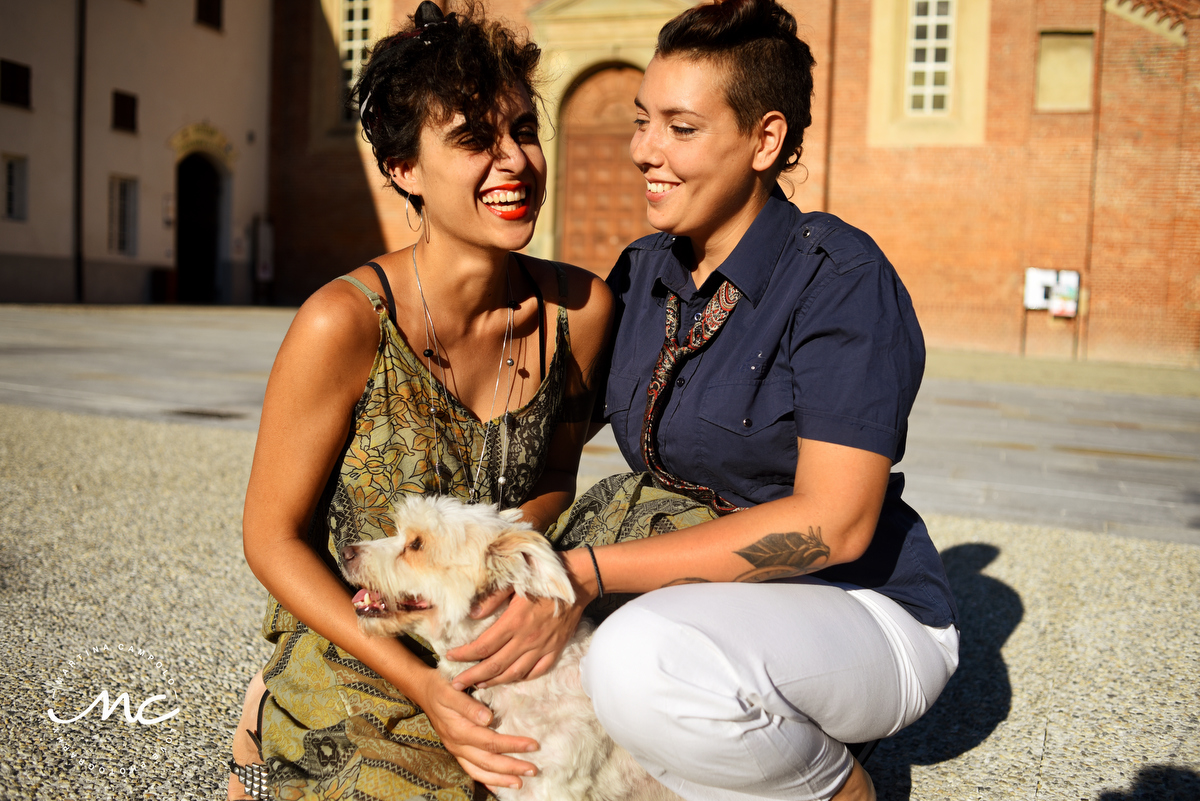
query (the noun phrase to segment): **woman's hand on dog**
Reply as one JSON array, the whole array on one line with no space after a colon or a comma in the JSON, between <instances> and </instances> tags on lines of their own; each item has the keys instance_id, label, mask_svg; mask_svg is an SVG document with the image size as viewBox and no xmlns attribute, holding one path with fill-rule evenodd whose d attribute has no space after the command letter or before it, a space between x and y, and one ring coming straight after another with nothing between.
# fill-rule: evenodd
<instances>
[{"instance_id":1,"label":"woman's hand on dog","mask_svg":"<svg viewBox=\"0 0 1200 801\"><path fill-rule=\"evenodd\" d=\"M490 616L505 602L509 601L508 607L494 623L473 642L451 650L446 656L457 661L479 661L476 665L459 675L453 683L457 690L472 686L481 688L539 677L549 671L574 633L585 607L593 596L576 584L576 603L563 611L561 605L547 599L531 599L512 594L511 590L502 591L484 599L472 613L472 617L480 619Z\"/></svg>"},{"instance_id":2,"label":"woman's hand on dog","mask_svg":"<svg viewBox=\"0 0 1200 801\"><path fill-rule=\"evenodd\" d=\"M448 751L455 756L470 777L489 786L521 788L521 776L534 776L538 770L535 765L506 755L538 751L538 743L530 738L499 734L488 727L494 715L486 705L453 688L437 671L429 670L421 684L419 703Z\"/></svg>"}]
</instances>

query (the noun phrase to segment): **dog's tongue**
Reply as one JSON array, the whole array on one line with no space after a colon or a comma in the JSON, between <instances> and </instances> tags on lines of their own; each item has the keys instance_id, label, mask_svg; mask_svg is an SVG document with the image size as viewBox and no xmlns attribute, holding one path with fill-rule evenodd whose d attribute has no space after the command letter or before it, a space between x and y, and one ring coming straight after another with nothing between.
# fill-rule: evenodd
<instances>
[{"instance_id":1,"label":"dog's tongue","mask_svg":"<svg viewBox=\"0 0 1200 801\"><path fill-rule=\"evenodd\" d=\"M353 605L361 612L366 611L382 611L385 607L382 595L377 592L373 593L368 589L363 588L356 593L352 601Z\"/></svg>"}]
</instances>

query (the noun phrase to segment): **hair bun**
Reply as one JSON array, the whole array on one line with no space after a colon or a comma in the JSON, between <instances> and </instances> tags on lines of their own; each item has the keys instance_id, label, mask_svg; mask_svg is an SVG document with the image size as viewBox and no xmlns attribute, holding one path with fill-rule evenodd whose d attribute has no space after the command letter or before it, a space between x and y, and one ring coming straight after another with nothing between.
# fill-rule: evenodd
<instances>
[{"instance_id":1,"label":"hair bun","mask_svg":"<svg viewBox=\"0 0 1200 801\"><path fill-rule=\"evenodd\" d=\"M437 24L444 21L445 17L440 7L430 0L423 0L412 17L417 28L433 24Z\"/></svg>"}]
</instances>

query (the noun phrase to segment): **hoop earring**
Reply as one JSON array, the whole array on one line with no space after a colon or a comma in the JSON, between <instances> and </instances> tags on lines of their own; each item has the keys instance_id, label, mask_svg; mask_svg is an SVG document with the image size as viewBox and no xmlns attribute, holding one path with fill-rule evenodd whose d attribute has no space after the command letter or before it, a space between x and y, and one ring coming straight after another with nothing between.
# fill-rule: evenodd
<instances>
[{"instance_id":1,"label":"hoop earring","mask_svg":"<svg viewBox=\"0 0 1200 801\"><path fill-rule=\"evenodd\" d=\"M418 233L420 232L424 222L422 212L418 210L420 225L414 228L411 223L409 212L410 199L409 195L405 195L405 204L404 215L408 226L413 232Z\"/></svg>"},{"instance_id":2,"label":"hoop earring","mask_svg":"<svg viewBox=\"0 0 1200 801\"><path fill-rule=\"evenodd\" d=\"M548 196L548 186L544 186L542 195L538 205L538 212L540 213L541 209L543 208Z\"/></svg>"}]
</instances>

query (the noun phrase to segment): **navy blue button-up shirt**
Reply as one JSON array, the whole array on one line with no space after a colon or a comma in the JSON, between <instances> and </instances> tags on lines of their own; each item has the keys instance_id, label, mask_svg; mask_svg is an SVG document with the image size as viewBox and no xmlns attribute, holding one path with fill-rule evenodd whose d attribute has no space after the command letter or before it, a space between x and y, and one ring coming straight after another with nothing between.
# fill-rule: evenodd
<instances>
[{"instance_id":1,"label":"navy blue button-up shirt","mask_svg":"<svg viewBox=\"0 0 1200 801\"><path fill-rule=\"evenodd\" d=\"M904 453L908 416L920 384L925 358L923 338L909 297L893 267L869 236L829 214L799 212L777 188L735 249L701 287L695 288L688 268L690 240L660 233L636 241L626 249L607 280L617 299L618 323L604 397L603 415L611 424L619 447L633 470L646 470L639 443L649 381L665 337L665 293L672 292L681 299L680 341L723 281L729 279L743 296L719 333L699 352L686 360L671 386L655 436L662 462L671 473L714 490L731 502L748 507L791 495L794 485L798 438L830 442L879 453L897 463ZM875 537L863 559L819 572L818 577L870 587L901 602L924 624L943 626L954 621L954 607L941 563L920 518L901 500L902 474L893 476Z\"/></svg>"}]
</instances>

